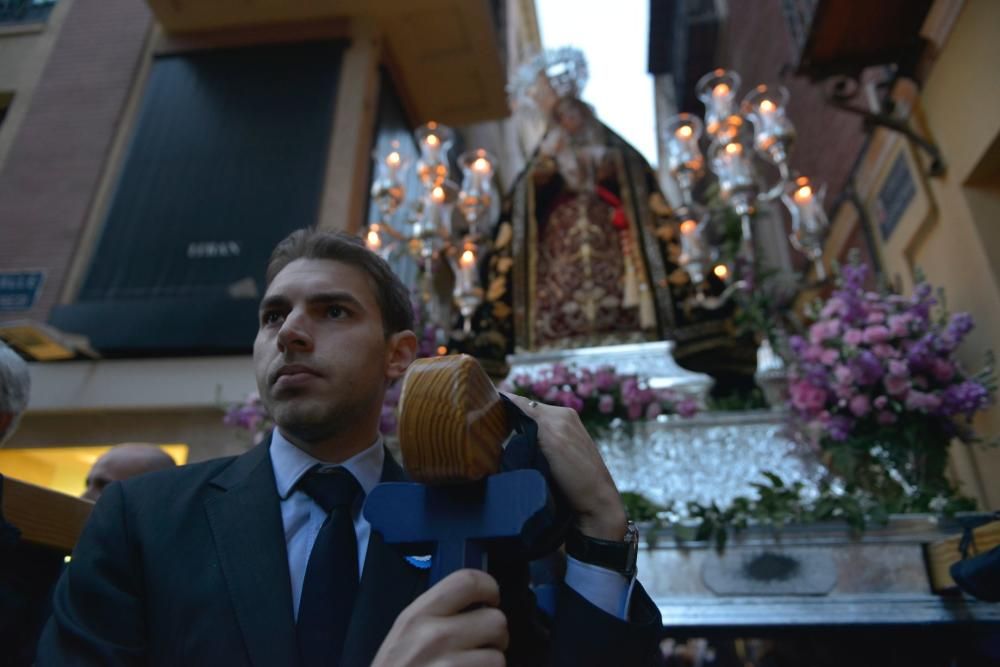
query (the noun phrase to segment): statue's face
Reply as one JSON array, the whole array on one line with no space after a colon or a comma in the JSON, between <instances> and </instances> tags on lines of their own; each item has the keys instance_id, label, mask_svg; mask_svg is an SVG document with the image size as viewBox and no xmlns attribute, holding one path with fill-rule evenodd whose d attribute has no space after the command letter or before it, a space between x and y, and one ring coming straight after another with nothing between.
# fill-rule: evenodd
<instances>
[{"instance_id":1,"label":"statue's face","mask_svg":"<svg viewBox=\"0 0 1000 667\"><path fill-rule=\"evenodd\" d=\"M581 107L581 103L574 99L566 98L559 102L555 109L555 115L558 122L563 129L570 134L576 134L586 126L587 117Z\"/></svg>"}]
</instances>

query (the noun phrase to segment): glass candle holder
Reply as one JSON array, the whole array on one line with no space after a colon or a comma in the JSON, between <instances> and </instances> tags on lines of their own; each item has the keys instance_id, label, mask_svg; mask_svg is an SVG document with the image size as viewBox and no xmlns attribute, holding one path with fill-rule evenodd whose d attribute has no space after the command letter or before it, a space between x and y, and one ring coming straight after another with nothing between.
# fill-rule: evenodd
<instances>
[{"instance_id":1,"label":"glass candle holder","mask_svg":"<svg viewBox=\"0 0 1000 667\"><path fill-rule=\"evenodd\" d=\"M664 136L667 152L667 164L670 175L676 180L684 195L685 203L689 203L691 191L696 181L704 173L704 157L698 144L703 132L702 120L692 114L682 113L668 119L664 127Z\"/></svg>"},{"instance_id":2,"label":"glass candle holder","mask_svg":"<svg viewBox=\"0 0 1000 667\"><path fill-rule=\"evenodd\" d=\"M462 170L462 179L461 188L458 194L457 206L469 224L469 234L475 237L479 236L483 230L479 229L479 223L488 213L493 201L492 178L495 163L495 158L484 149L476 149L462 154L459 158L459 164Z\"/></svg>"},{"instance_id":3,"label":"glass candle holder","mask_svg":"<svg viewBox=\"0 0 1000 667\"><path fill-rule=\"evenodd\" d=\"M741 105L743 112L754 126L754 147L762 157L777 165L785 165L796 135L794 126L785 113L789 97L787 89L782 86L773 86L759 85L745 97Z\"/></svg>"},{"instance_id":4,"label":"glass candle holder","mask_svg":"<svg viewBox=\"0 0 1000 667\"><path fill-rule=\"evenodd\" d=\"M796 179L791 188L785 192L782 198L791 215L792 221L792 233L788 236L792 246L811 260L816 268L817 278L821 280L825 278L825 270L822 263L823 242L829 223L823 207L823 202L826 192L826 186L815 187L808 177L803 176Z\"/></svg>"},{"instance_id":5,"label":"glass candle holder","mask_svg":"<svg viewBox=\"0 0 1000 667\"><path fill-rule=\"evenodd\" d=\"M448 178L448 153L454 142L454 132L448 127L432 121L417 128L413 133L420 151L420 157L416 166L418 175L423 186L429 190L442 184Z\"/></svg>"},{"instance_id":6,"label":"glass candle holder","mask_svg":"<svg viewBox=\"0 0 1000 667\"><path fill-rule=\"evenodd\" d=\"M737 113L735 101L737 92L741 82L740 76L734 71L721 69L717 69L702 77L696 84L696 95L706 106L705 119L705 131L714 138L727 125L726 121Z\"/></svg>"},{"instance_id":7,"label":"glass candle holder","mask_svg":"<svg viewBox=\"0 0 1000 667\"><path fill-rule=\"evenodd\" d=\"M372 155L375 163L375 173L371 189L371 196L378 208L382 220L387 221L393 216L405 199L406 191L403 176L410 161L405 157L400 140L392 140L386 150L375 150Z\"/></svg>"}]
</instances>

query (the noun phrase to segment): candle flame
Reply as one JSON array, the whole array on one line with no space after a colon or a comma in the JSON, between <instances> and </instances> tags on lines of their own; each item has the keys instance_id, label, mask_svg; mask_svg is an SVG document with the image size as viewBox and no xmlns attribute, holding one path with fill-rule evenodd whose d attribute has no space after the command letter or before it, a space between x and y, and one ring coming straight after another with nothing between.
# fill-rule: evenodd
<instances>
[{"instance_id":1,"label":"candle flame","mask_svg":"<svg viewBox=\"0 0 1000 667\"><path fill-rule=\"evenodd\" d=\"M438 356L444 356L447 354L448 350L446 346L442 345L437 347L436 351Z\"/></svg>"},{"instance_id":2,"label":"candle flame","mask_svg":"<svg viewBox=\"0 0 1000 667\"><path fill-rule=\"evenodd\" d=\"M693 129L688 125L681 125L675 132L675 136L682 139L687 139L691 137L693 133Z\"/></svg>"},{"instance_id":3,"label":"candle flame","mask_svg":"<svg viewBox=\"0 0 1000 667\"><path fill-rule=\"evenodd\" d=\"M446 196L444 190L441 186L437 186L433 188L431 195L433 201L439 204L444 202Z\"/></svg>"},{"instance_id":4,"label":"candle flame","mask_svg":"<svg viewBox=\"0 0 1000 667\"><path fill-rule=\"evenodd\" d=\"M460 258L460 265L464 268L472 266L475 264L475 255L473 251L469 249L465 249Z\"/></svg>"},{"instance_id":5,"label":"candle flame","mask_svg":"<svg viewBox=\"0 0 1000 667\"><path fill-rule=\"evenodd\" d=\"M427 145L432 147L436 147L440 144L440 140L437 136L433 134L428 134L425 140Z\"/></svg>"},{"instance_id":6,"label":"candle flame","mask_svg":"<svg viewBox=\"0 0 1000 667\"><path fill-rule=\"evenodd\" d=\"M727 154L734 155L739 155L742 151L742 146L737 143L731 143L725 146L725 150Z\"/></svg>"},{"instance_id":7,"label":"candle flame","mask_svg":"<svg viewBox=\"0 0 1000 667\"><path fill-rule=\"evenodd\" d=\"M715 97L724 97L730 94L730 86L725 83L718 83L713 89L711 94Z\"/></svg>"},{"instance_id":8,"label":"candle flame","mask_svg":"<svg viewBox=\"0 0 1000 667\"><path fill-rule=\"evenodd\" d=\"M394 151L387 156L386 161L389 166L394 167L399 166L401 161L401 157L399 153Z\"/></svg>"},{"instance_id":9,"label":"candle flame","mask_svg":"<svg viewBox=\"0 0 1000 667\"><path fill-rule=\"evenodd\" d=\"M717 264L713 269L713 273L720 279L725 280L729 273L728 268L723 264Z\"/></svg>"},{"instance_id":10,"label":"candle flame","mask_svg":"<svg viewBox=\"0 0 1000 667\"><path fill-rule=\"evenodd\" d=\"M680 228L681 233L685 235L689 235L695 232L697 227L697 223L693 219L688 219L681 223Z\"/></svg>"},{"instance_id":11,"label":"candle flame","mask_svg":"<svg viewBox=\"0 0 1000 667\"><path fill-rule=\"evenodd\" d=\"M760 111L765 114L769 113L773 113L776 109L776 105L771 100L765 99L759 105Z\"/></svg>"},{"instance_id":12,"label":"candle flame","mask_svg":"<svg viewBox=\"0 0 1000 667\"><path fill-rule=\"evenodd\" d=\"M489 161L481 157L475 160L472 165L473 170L478 173L489 173L491 166Z\"/></svg>"},{"instance_id":13,"label":"candle flame","mask_svg":"<svg viewBox=\"0 0 1000 667\"><path fill-rule=\"evenodd\" d=\"M793 196L794 200L798 203L805 203L811 201L813 196L812 188L808 185L803 185L796 190Z\"/></svg>"},{"instance_id":14,"label":"candle flame","mask_svg":"<svg viewBox=\"0 0 1000 667\"><path fill-rule=\"evenodd\" d=\"M366 240L366 244L369 249L373 251L377 251L381 246L381 240L379 235L376 230L371 230L367 233Z\"/></svg>"}]
</instances>

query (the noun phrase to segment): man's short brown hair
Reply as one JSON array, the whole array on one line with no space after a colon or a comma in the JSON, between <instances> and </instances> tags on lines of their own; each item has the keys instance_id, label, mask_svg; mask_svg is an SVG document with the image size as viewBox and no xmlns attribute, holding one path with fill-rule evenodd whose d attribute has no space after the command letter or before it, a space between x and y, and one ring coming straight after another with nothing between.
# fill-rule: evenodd
<instances>
[{"instance_id":1,"label":"man's short brown hair","mask_svg":"<svg viewBox=\"0 0 1000 667\"><path fill-rule=\"evenodd\" d=\"M413 315L409 291L384 260L369 250L359 238L342 232L323 231L310 228L295 231L285 238L273 250L266 269L266 283L268 287L280 271L296 259L325 259L337 261L357 267L367 274L374 289L376 301L380 309L386 337L398 332L413 329Z\"/></svg>"}]
</instances>

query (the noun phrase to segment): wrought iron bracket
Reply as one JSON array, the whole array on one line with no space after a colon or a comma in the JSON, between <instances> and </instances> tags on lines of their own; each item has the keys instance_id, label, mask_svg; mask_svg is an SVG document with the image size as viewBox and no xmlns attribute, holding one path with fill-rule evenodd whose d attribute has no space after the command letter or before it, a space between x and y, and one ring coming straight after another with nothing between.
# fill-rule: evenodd
<instances>
[{"instance_id":1,"label":"wrought iron bracket","mask_svg":"<svg viewBox=\"0 0 1000 667\"><path fill-rule=\"evenodd\" d=\"M863 121L865 131L869 133L876 127L882 127L903 135L925 151L932 161L927 174L933 177L943 176L946 169L944 159L937 145L916 133L907 123L891 116L892 108L876 112L849 103L859 93L860 86L856 79L849 77L837 77L826 95L827 103L838 109L860 116Z\"/></svg>"}]
</instances>

